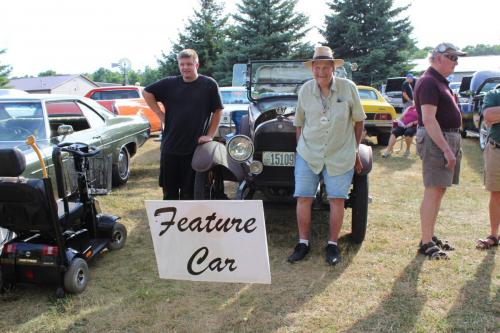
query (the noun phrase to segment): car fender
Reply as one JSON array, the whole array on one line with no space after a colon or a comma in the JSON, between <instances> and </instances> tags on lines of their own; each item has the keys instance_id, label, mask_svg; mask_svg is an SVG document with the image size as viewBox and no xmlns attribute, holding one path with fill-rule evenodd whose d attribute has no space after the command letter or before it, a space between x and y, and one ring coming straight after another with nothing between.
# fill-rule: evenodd
<instances>
[{"instance_id":1,"label":"car fender","mask_svg":"<svg viewBox=\"0 0 500 333\"><path fill-rule=\"evenodd\" d=\"M360 144L359 147L359 154L362 164L362 171L358 174L361 175L366 175L370 172L372 168L373 158L372 148L369 146L364 144Z\"/></svg>"},{"instance_id":2,"label":"car fender","mask_svg":"<svg viewBox=\"0 0 500 333\"><path fill-rule=\"evenodd\" d=\"M233 174L238 181L242 181L245 177L246 174L243 167L240 163L233 161L228 155L226 146L222 143L215 141L211 141L206 143L198 145L194 152L191 165L194 170L198 172L204 172L209 170L218 165L224 166L226 168Z\"/></svg>"}]
</instances>

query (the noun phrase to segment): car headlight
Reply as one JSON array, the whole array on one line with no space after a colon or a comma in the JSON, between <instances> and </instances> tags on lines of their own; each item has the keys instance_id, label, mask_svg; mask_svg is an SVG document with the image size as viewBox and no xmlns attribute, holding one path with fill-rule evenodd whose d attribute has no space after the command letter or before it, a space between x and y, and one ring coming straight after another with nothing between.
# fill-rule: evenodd
<instances>
[{"instance_id":1,"label":"car headlight","mask_svg":"<svg viewBox=\"0 0 500 333\"><path fill-rule=\"evenodd\" d=\"M230 158L238 162L243 162L247 160L252 156L254 151L254 147L253 143L250 138L244 135L236 135L231 138L227 144L227 147Z\"/></svg>"}]
</instances>

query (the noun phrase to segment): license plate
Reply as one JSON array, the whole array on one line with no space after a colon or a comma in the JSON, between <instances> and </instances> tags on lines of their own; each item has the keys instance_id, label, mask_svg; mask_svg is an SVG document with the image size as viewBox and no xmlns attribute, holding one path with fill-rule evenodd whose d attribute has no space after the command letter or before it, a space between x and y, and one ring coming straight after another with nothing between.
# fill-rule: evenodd
<instances>
[{"instance_id":1,"label":"license plate","mask_svg":"<svg viewBox=\"0 0 500 333\"><path fill-rule=\"evenodd\" d=\"M295 158L295 153L293 152L263 152L263 160L262 162L264 166L279 166L292 167L294 166Z\"/></svg>"}]
</instances>

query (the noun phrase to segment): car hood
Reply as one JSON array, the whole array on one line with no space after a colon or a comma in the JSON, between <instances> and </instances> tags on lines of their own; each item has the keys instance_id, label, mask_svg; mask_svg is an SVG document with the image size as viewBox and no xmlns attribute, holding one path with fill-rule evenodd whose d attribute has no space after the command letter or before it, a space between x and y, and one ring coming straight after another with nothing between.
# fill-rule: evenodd
<instances>
[{"instance_id":1,"label":"car hood","mask_svg":"<svg viewBox=\"0 0 500 333\"><path fill-rule=\"evenodd\" d=\"M390 105L390 104L386 102L382 102L377 100L365 100L361 99L361 103L363 107L368 106L386 107L389 107Z\"/></svg>"}]
</instances>

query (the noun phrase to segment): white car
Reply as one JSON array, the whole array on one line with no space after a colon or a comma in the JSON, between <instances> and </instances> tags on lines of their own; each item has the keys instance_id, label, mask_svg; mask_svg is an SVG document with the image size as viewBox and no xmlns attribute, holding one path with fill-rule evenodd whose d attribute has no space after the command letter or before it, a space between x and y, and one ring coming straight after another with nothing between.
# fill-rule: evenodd
<instances>
[{"instance_id":1,"label":"white car","mask_svg":"<svg viewBox=\"0 0 500 333\"><path fill-rule=\"evenodd\" d=\"M224 108L219 127L219 134L222 136L235 131L235 125L231 118L232 113L237 111L241 111L243 112L238 114L240 115L247 112L250 101L248 100L246 88L242 86L240 87L234 86L230 87L220 87L220 92Z\"/></svg>"}]
</instances>

